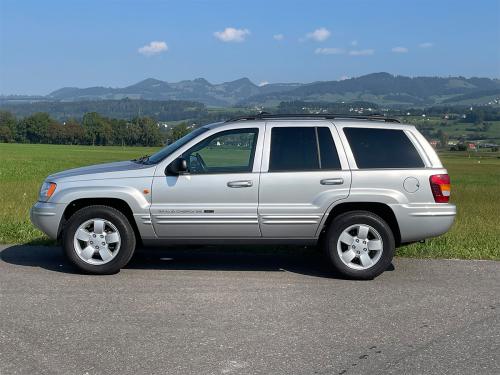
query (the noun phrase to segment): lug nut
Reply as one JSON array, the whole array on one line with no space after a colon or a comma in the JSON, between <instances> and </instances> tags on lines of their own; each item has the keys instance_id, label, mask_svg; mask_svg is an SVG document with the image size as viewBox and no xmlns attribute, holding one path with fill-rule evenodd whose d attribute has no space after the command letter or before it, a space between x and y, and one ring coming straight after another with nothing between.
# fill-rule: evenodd
<instances>
[{"instance_id":1,"label":"lug nut","mask_svg":"<svg viewBox=\"0 0 500 375\"><path fill-rule=\"evenodd\" d=\"M356 239L356 242L359 242L359 239Z\"/></svg>"},{"instance_id":2,"label":"lug nut","mask_svg":"<svg viewBox=\"0 0 500 375\"><path fill-rule=\"evenodd\" d=\"M93 241L90 241L90 244L93 244Z\"/></svg>"},{"instance_id":3,"label":"lug nut","mask_svg":"<svg viewBox=\"0 0 500 375\"><path fill-rule=\"evenodd\" d=\"M99 246L96 246L96 249L99 249Z\"/></svg>"}]
</instances>

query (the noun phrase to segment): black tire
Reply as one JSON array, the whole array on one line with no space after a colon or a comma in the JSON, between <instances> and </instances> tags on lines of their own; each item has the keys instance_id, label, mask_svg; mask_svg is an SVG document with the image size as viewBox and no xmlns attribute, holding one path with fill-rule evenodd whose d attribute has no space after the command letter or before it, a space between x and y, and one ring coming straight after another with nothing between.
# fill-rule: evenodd
<instances>
[{"instance_id":1,"label":"black tire","mask_svg":"<svg viewBox=\"0 0 500 375\"><path fill-rule=\"evenodd\" d=\"M123 213L112 207L101 205L94 205L82 208L73 214L68 221L65 226L63 234L63 249L66 256L73 264L86 273L104 275L117 273L122 268L129 262L133 255L136 247L136 237L133 229L128 219ZM118 231L120 236L121 242L119 250L115 257L107 263L99 265L93 265L87 263L77 255L77 251L75 250L74 239L75 234L81 224L94 218L100 218L108 221L114 225Z\"/></svg>"},{"instance_id":2,"label":"black tire","mask_svg":"<svg viewBox=\"0 0 500 375\"><path fill-rule=\"evenodd\" d=\"M391 264L395 251L395 242L393 233L387 222L377 215L367 211L352 211L340 215L333 219L325 234L324 249L327 257L333 266L340 274L349 279L368 280L375 278L386 270ZM358 224L365 224L370 226L376 230L382 239L383 244L382 249L382 253L378 261L372 267L365 269L355 269L348 266L342 261L337 248L337 244L340 236L348 227Z\"/></svg>"}]
</instances>

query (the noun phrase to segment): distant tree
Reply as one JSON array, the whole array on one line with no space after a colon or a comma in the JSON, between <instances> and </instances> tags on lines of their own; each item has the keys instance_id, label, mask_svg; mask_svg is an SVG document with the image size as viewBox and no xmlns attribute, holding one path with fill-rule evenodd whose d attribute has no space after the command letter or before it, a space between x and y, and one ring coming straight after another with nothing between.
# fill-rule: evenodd
<instances>
[{"instance_id":1,"label":"distant tree","mask_svg":"<svg viewBox=\"0 0 500 375\"><path fill-rule=\"evenodd\" d=\"M63 125L62 125L58 123L54 122L49 124L48 128L47 137L47 143L51 143L58 144L65 143L64 130Z\"/></svg>"},{"instance_id":2,"label":"distant tree","mask_svg":"<svg viewBox=\"0 0 500 375\"><path fill-rule=\"evenodd\" d=\"M148 117L143 117L141 118L137 118L132 121L139 126L139 130L141 134L140 139L140 143L144 146L158 146L162 144L162 136L160 132L159 128L156 122L152 119Z\"/></svg>"},{"instance_id":3,"label":"distant tree","mask_svg":"<svg viewBox=\"0 0 500 375\"><path fill-rule=\"evenodd\" d=\"M85 132L82 126L74 119L69 119L63 127L64 143L71 144L79 144L84 142Z\"/></svg>"},{"instance_id":4,"label":"distant tree","mask_svg":"<svg viewBox=\"0 0 500 375\"><path fill-rule=\"evenodd\" d=\"M446 147L448 143L449 139L449 138L448 134L440 129L439 129L437 133L437 136L440 142L441 146L442 147Z\"/></svg>"},{"instance_id":5,"label":"distant tree","mask_svg":"<svg viewBox=\"0 0 500 375\"><path fill-rule=\"evenodd\" d=\"M0 141L5 142L11 142L14 140L14 136L16 129L16 123L17 123L16 119L10 112L6 111L0 111Z\"/></svg>"},{"instance_id":6,"label":"distant tree","mask_svg":"<svg viewBox=\"0 0 500 375\"><path fill-rule=\"evenodd\" d=\"M1 125L0 126L0 142L12 142L13 140L13 134L11 128L7 126Z\"/></svg>"},{"instance_id":7,"label":"distant tree","mask_svg":"<svg viewBox=\"0 0 500 375\"><path fill-rule=\"evenodd\" d=\"M108 121L111 127L111 131L112 143L116 145L121 145L123 146L129 143L127 141L128 136L127 123L125 120L117 119L108 119Z\"/></svg>"},{"instance_id":8,"label":"distant tree","mask_svg":"<svg viewBox=\"0 0 500 375\"><path fill-rule=\"evenodd\" d=\"M112 136L112 127L106 119L95 112L91 112L85 114L82 120L82 125L85 132L85 138L88 143L94 145L105 145L111 142Z\"/></svg>"},{"instance_id":9,"label":"distant tree","mask_svg":"<svg viewBox=\"0 0 500 375\"><path fill-rule=\"evenodd\" d=\"M47 113L39 112L41 113L36 113L21 120L18 125L18 130L17 134L18 138L25 138L20 141L27 141L31 143L43 143L49 141L49 126L56 122Z\"/></svg>"},{"instance_id":10,"label":"distant tree","mask_svg":"<svg viewBox=\"0 0 500 375\"><path fill-rule=\"evenodd\" d=\"M492 123L490 122L484 122L482 126L482 127L481 131L486 132L487 132L491 129L492 125Z\"/></svg>"},{"instance_id":11,"label":"distant tree","mask_svg":"<svg viewBox=\"0 0 500 375\"><path fill-rule=\"evenodd\" d=\"M188 128L187 123L181 123L174 127L173 128L171 132L170 137L171 141L175 141L181 138L187 134L190 133L191 130Z\"/></svg>"}]
</instances>

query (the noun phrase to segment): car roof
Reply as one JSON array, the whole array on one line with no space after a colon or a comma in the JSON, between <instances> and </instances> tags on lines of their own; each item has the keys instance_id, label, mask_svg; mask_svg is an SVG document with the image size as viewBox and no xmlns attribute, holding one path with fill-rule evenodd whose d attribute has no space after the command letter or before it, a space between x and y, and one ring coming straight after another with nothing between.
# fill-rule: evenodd
<instances>
[{"instance_id":1,"label":"car roof","mask_svg":"<svg viewBox=\"0 0 500 375\"><path fill-rule=\"evenodd\" d=\"M299 117L282 117L258 119L259 118L240 118L232 120L204 125L207 129L212 129L229 126L235 124L240 125L244 123L249 125L254 124L262 124L268 122L285 122L292 126L304 126L306 123L329 122L341 127L363 127L389 129L416 129L413 125L402 124L398 122L386 121L377 117L355 118L345 118L339 117L334 119L330 119L322 117L310 117L303 116Z\"/></svg>"}]
</instances>

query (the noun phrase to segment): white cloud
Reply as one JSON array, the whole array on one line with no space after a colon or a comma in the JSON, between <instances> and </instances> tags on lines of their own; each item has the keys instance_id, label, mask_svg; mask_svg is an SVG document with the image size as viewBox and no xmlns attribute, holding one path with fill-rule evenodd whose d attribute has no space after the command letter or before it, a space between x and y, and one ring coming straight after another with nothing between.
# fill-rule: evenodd
<instances>
[{"instance_id":1,"label":"white cloud","mask_svg":"<svg viewBox=\"0 0 500 375\"><path fill-rule=\"evenodd\" d=\"M282 41L284 38L284 34L275 34L274 36L273 34L273 39L277 40L278 41Z\"/></svg>"},{"instance_id":2,"label":"white cloud","mask_svg":"<svg viewBox=\"0 0 500 375\"><path fill-rule=\"evenodd\" d=\"M307 39L311 39L315 41L320 42L324 41L330 37L331 36L331 32L327 29L323 27L321 27L307 34L306 37Z\"/></svg>"},{"instance_id":3,"label":"white cloud","mask_svg":"<svg viewBox=\"0 0 500 375\"><path fill-rule=\"evenodd\" d=\"M214 32L214 36L218 39L223 42L243 42L248 35L250 35L250 31L247 29L238 29L230 27L228 27L223 30L225 31L220 31Z\"/></svg>"},{"instance_id":4,"label":"white cloud","mask_svg":"<svg viewBox=\"0 0 500 375\"><path fill-rule=\"evenodd\" d=\"M315 50L315 54L330 55L338 54L342 54L345 53L345 50L341 48L336 48L328 47L326 48L318 48Z\"/></svg>"},{"instance_id":5,"label":"white cloud","mask_svg":"<svg viewBox=\"0 0 500 375\"><path fill-rule=\"evenodd\" d=\"M258 85L260 87L264 86L269 84L269 82L264 80L265 81L261 81Z\"/></svg>"},{"instance_id":6,"label":"white cloud","mask_svg":"<svg viewBox=\"0 0 500 375\"><path fill-rule=\"evenodd\" d=\"M419 46L421 48L429 48L434 46L434 43L428 42L422 42L424 43L420 43Z\"/></svg>"},{"instance_id":7,"label":"white cloud","mask_svg":"<svg viewBox=\"0 0 500 375\"><path fill-rule=\"evenodd\" d=\"M361 50L353 50L349 51L349 55L354 56L364 56L373 55L375 51L373 50L375 49L365 49Z\"/></svg>"},{"instance_id":8,"label":"white cloud","mask_svg":"<svg viewBox=\"0 0 500 375\"><path fill-rule=\"evenodd\" d=\"M161 53L167 51L168 49L166 42L162 41L153 41L148 44L139 48L138 52L146 56L149 56Z\"/></svg>"},{"instance_id":9,"label":"white cloud","mask_svg":"<svg viewBox=\"0 0 500 375\"><path fill-rule=\"evenodd\" d=\"M408 48L399 46L397 47L392 48L392 52L397 53L407 53L409 51Z\"/></svg>"},{"instance_id":10,"label":"white cloud","mask_svg":"<svg viewBox=\"0 0 500 375\"><path fill-rule=\"evenodd\" d=\"M358 45L358 41L357 40L353 40L352 42L351 40L351 45L353 46L357 46Z\"/></svg>"},{"instance_id":11,"label":"white cloud","mask_svg":"<svg viewBox=\"0 0 500 375\"><path fill-rule=\"evenodd\" d=\"M350 77L346 75L342 75L339 79L341 81L345 80L350 79Z\"/></svg>"}]
</instances>

